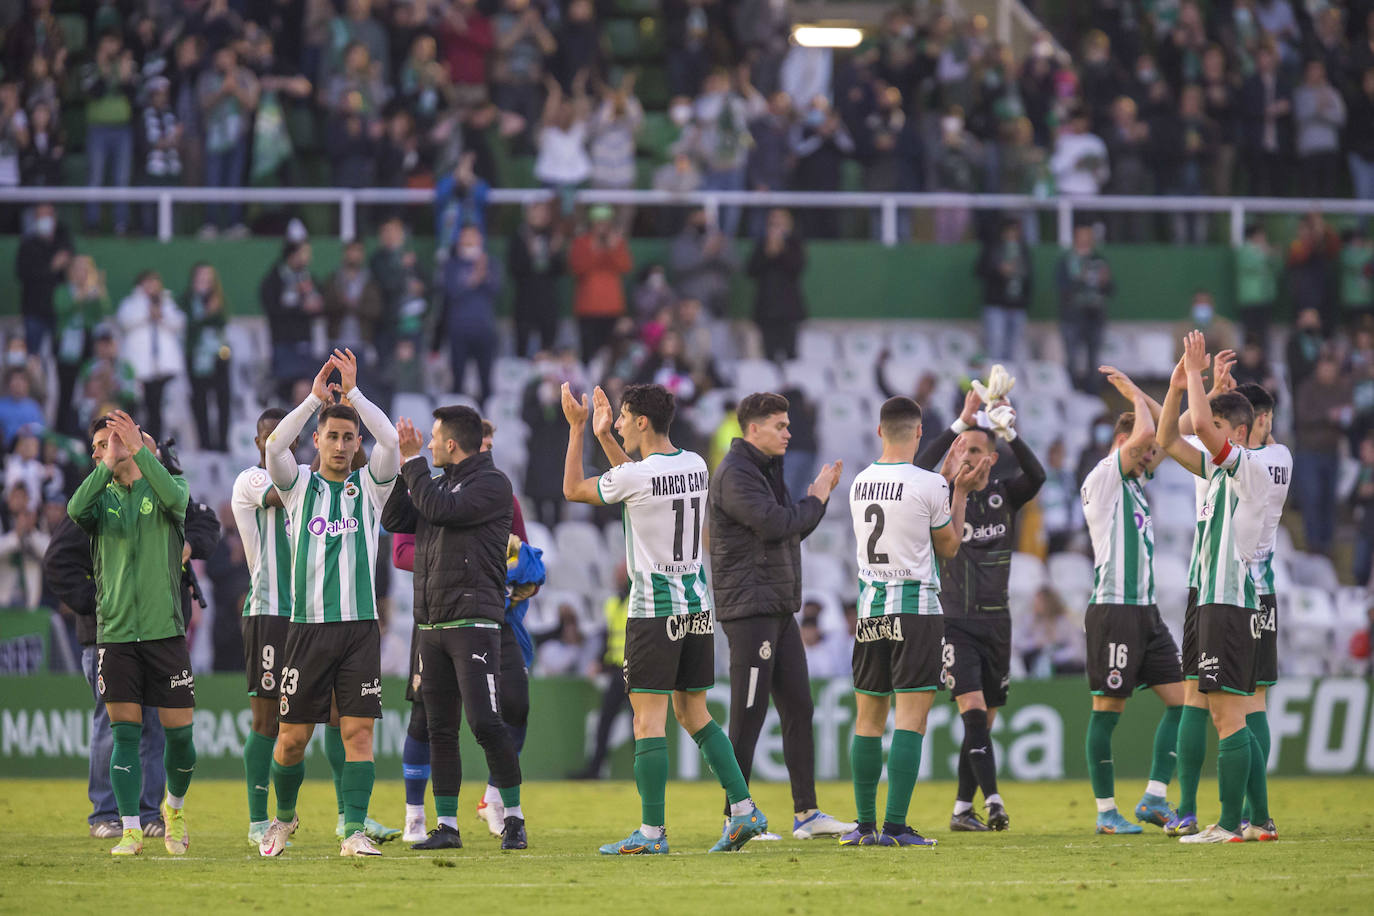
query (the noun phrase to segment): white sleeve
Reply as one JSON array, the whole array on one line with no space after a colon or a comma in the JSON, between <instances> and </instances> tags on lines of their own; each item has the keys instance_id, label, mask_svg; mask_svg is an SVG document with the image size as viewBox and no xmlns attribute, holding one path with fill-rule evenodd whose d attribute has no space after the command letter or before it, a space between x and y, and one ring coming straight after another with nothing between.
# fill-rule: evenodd
<instances>
[{"instance_id":1,"label":"white sleeve","mask_svg":"<svg viewBox=\"0 0 1374 916\"><path fill-rule=\"evenodd\" d=\"M232 512L245 552L246 559L250 568L256 565L259 549L256 513L261 506L267 492L273 488L265 469L254 468L242 472L235 481L231 499Z\"/></svg>"},{"instance_id":2,"label":"white sleeve","mask_svg":"<svg viewBox=\"0 0 1374 916\"><path fill-rule=\"evenodd\" d=\"M1118 489L1123 476L1120 471L1120 452L1115 448L1106 458L1099 462L1085 478L1080 491L1081 504L1086 513L1093 506L1099 505L1106 499L1110 498L1113 490Z\"/></svg>"},{"instance_id":3,"label":"white sleeve","mask_svg":"<svg viewBox=\"0 0 1374 916\"><path fill-rule=\"evenodd\" d=\"M379 501L384 503L399 472L400 467L399 438L395 428L385 413L363 395L356 385L346 396L357 412L364 425L376 441L367 466L372 483L388 488Z\"/></svg>"},{"instance_id":4,"label":"white sleeve","mask_svg":"<svg viewBox=\"0 0 1374 916\"><path fill-rule=\"evenodd\" d=\"M631 501L642 492L646 477L643 471L641 462L632 461L608 470L597 479L597 489L602 502L608 505L618 503Z\"/></svg>"},{"instance_id":5,"label":"white sleeve","mask_svg":"<svg viewBox=\"0 0 1374 916\"><path fill-rule=\"evenodd\" d=\"M1267 467L1253 452L1228 444L1228 449L1213 462L1232 476L1239 499L1246 502L1266 502L1269 487L1272 482Z\"/></svg>"},{"instance_id":6,"label":"white sleeve","mask_svg":"<svg viewBox=\"0 0 1374 916\"><path fill-rule=\"evenodd\" d=\"M298 437L310 417L318 410L322 403L312 392L306 399L283 418L268 438L265 449L267 470L272 482L282 493L285 502L285 495L297 482L301 470L291 451L291 445Z\"/></svg>"},{"instance_id":7,"label":"white sleeve","mask_svg":"<svg viewBox=\"0 0 1374 916\"><path fill-rule=\"evenodd\" d=\"M929 529L933 531L943 528L951 522L951 500L948 482L941 475L931 474L933 479L926 489L929 518Z\"/></svg>"}]
</instances>

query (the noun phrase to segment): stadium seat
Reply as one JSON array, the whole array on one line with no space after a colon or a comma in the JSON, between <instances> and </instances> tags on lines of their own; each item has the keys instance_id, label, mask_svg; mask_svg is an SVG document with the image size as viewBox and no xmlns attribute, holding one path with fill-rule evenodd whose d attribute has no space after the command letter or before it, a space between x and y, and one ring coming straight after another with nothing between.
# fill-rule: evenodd
<instances>
[{"instance_id":1,"label":"stadium seat","mask_svg":"<svg viewBox=\"0 0 1374 916\"><path fill-rule=\"evenodd\" d=\"M804 326L798 334L798 356L802 361L820 365L829 365L836 360L838 347L835 337L827 328Z\"/></svg>"},{"instance_id":2,"label":"stadium seat","mask_svg":"<svg viewBox=\"0 0 1374 916\"><path fill-rule=\"evenodd\" d=\"M1323 555L1294 552L1288 559L1290 571L1295 585L1316 588L1328 594L1338 592L1340 585L1332 560Z\"/></svg>"},{"instance_id":3,"label":"stadium seat","mask_svg":"<svg viewBox=\"0 0 1374 916\"><path fill-rule=\"evenodd\" d=\"M434 405L430 398L424 394L402 392L394 396L391 408L392 419L408 418L414 423L423 435L428 432L432 423L431 418Z\"/></svg>"},{"instance_id":4,"label":"stadium seat","mask_svg":"<svg viewBox=\"0 0 1374 916\"><path fill-rule=\"evenodd\" d=\"M829 365L820 365L801 359L785 362L782 367L782 379L785 386L798 388L810 398L817 400L822 399L835 388Z\"/></svg>"},{"instance_id":5,"label":"stadium seat","mask_svg":"<svg viewBox=\"0 0 1374 916\"><path fill-rule=\"evenodd\" d=\"M735 390L746 393L776 391L780 386L781 374L777 365L771 361L756 359L741 359L735 365Z\"/></svg>"},{"instance_id":6,"label":"stadium seat","mask_svg":"<svg viewBox=\"0 0 1374 916\"><path fill-rule=\"evenodd\" d=\"M1009 581L1009 588L1014 591L1033 593L1046 583L1047 577L1046 566L1037 555L1017 551L1012 554Z\"/></svg>"},{"instance_id":7,"label":"stadium seat","mask_svg":"<svg viewBox=\"0 0 1374 916\"><path fill-rule=\"evenodd\" d=\"M580 616L585 614L585 600L578 592L564 588L550 588L546 586L530 600L525 620L526 627L534 634L546 634L555 630L559 623L559 608L564 605L571 605Z\"/></svg>"},{"instance_id":8,"label":"stadium seat","mask_svg":"<svg viewBox=\"0 0 1374 916\"><path fill-rule=\"evenodd\" d=\"M532 371L532 365L529 360L518 357L500 356L495 361L493 369L493 391L497 394L519 394L523 391Z\"/></svg>"},{"instance_id":9,"label":"stadium seat","mask_svg":"<svg viewBox=\"0 0 1374 916\"><path fill-rule=\"evenodd\" d=\"M566 589L585 594L600 590L603 586L600 568L580 555L569 555L560 549L551 563L545 555L545 565L547 573L547 582L561 589Z\"/></svg>"},{"instance_id":10,"label":"stadium seat","mask_svg":"<svg viewBox=\"0 0 1374 916\"><path fill-rule=\"evenodd\" d=\"M555 537L549 529L530 515L525 515L525 522L527 542L543 551L543 560L546 566L556 558L558 554Z\"/></svg>"},{"instance_id":11,"label":"stadium seat","mask_svg":"<svg viewBox=\"0 0 1374 916\"><path fill-rule=\"evenodd\" d=\"M883 340L891 358L890 369L893 362L913 364L920 370L925 371L940 358L936 348L927 331L899 330L884 335Z\"/></svg>"},{"instance_id":12,"label":"stadium seat","mask_svg":"<svg viewBox=\"0 0 1374 916\"><path fill-rule=\"evenodd\" d=\"M877 362L879 354L888 349L887 337L882 330L873 328L861 328L844 332L839 338L841 363L849 362L864 364L870 366Z\"/></svg>"},{"instance_id":13,"label":"stadium seat","mask_svg":"<svg viewBox=\"0 0 1374 916\"><path fill-rule=\"evenodd\" d=\"M1066 394L1072 390L1072 382L1066 367L1062 363L1039 360L1032 360L1019 367L1018 379L1032 393L1038 396L1042 394L1053 396Z\"/></svg>"},{"instance_id":14,"label":"stadium seat","mask_svg":"<svg viewBox=\"0 0 1374 916\"><path fill-rule=\"evenodd\" d=\"M854 537L853 530L847 519L843 520L838 519L831 521L827 516L802 542L803 551L842 557L854 550ZM804 494L792 494L794 499L800 499Z\"/></svg>"},{"instance_id":15,"label":"stadium seat","mask_svg":"<svg viewBox=\"0 0 1374 916\"><path fill-rule=\"evenodd\" d=\"M1081 554L1072 552L1061 552L1050 556L1046 566L1049 581L1061 595L1067 597L1068 592L1087 593L1091 591L1094 579L1093 561Z\"/></svg>"},{"instance_id":16,"label":"stadium seat","mask_svg":"<svg viewBox=\"0 0 1374 916\"><path fill-rule=\"evenodd\" d=\"M606 555L606 547L601 531L593 523L581 521L564 521L559 524L555 530L554 534L559 554L600 566Z\"/></svg>"},{"instance_id":17,"label":"stadium seat","mask_svg":"<svg viewBox=\"0 0 1374 916\"><path fill-rule=\"evenodd\" d=\"M504 426L518 424L523 430L524 422L522 415L523 398L520 393L505 393L497 392L492 395L487 405L485 417L496 424L499 433Z\"/></svg>"},{"instance_id":18,"label":"stadium seat","mask_svg":"<svg viewBox=\"0 0 1374 916\"><path fill-rule=\"evenodd\" d=\"M842 560L835 556L814 552L805 552L802 558L803 581L808 588L839 594L852 589L848 583L849 576Z\"/></svg>"},{"instance_id":19,"label":"stadium seat","mask_svg":"<svg viewBox=\"0 0 1374 916\"><path fill-rule=\"evenodd\" d=\"M613 581L615 568L626 560L624 521L619 521L606 524L602 529L606 552L610 561L611 581L607 583L613 586L617 584Z\"/></svg>"},{"instance_id":20,"label":"stadium seat","mask_svg":"<svg viewBox=\"0 0 1374 916\"><path fill-rule=\"evenodd\" d=\"M637 147L639 152L650 159L655 165L671 159L672 147L682 132L663 112L646 112L643 123L637 139Z\"/></svg>"},{"instance_id":21,"label":"stadium seat","mask_svg":"<svg viewBox=\"0 0 1374 916\"><path fill-rule=\"evenodd\" d=\"M971 332L962 328L952 327L944 327L936 335L939 358L947 363L957 363L967 365L981 352L981 346L976 336Z\"/></svg>"},{"instance_id":22,"label":"stadium seat","mask_svg":"<svg viewBox=\"0 0 1374 916\"><path fill-rule=\"evenodd\" d=\"M868 398L877 399L877 393L875 375L872 365L869 361L858 361L846 359L835 364L830 373L835 390L857 394ZM913 384L908 390L914 390Z\"/></svg>"},{"instance_id":23,"label":"stadium seat","mask_svg":"<svg viewBox=\"0 0 1374 916\"><path fill-rule=\"evenodd\" d=\"M434 400L435 406L451 406L458 405L471 407L481 413L482 409L481 405L473 398L460 392L446 392L438 395Z\"/></svg>"},{"instance_id":24,"label":"stadium seat","mask_svg":"<svg viewBox=\"0 0 1374 916\"><path fill-rule=\"evenodd\" d=\"M725 417L727 403L734 401L737 396L732 389L718 388L706 392L692 405L691 409L696 428L703 433L713 432Z\"/></svg>"}]
</instances>

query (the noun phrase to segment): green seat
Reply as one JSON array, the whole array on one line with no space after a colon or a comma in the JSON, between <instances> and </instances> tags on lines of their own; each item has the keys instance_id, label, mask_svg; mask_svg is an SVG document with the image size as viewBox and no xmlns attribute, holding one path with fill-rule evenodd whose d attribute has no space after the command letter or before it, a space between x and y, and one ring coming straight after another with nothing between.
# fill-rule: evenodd
<instances>
[{"instance_id":1,"label":"green seat","mask_svg":"<svg viewBox=\"0 0 1374 916\"><path fill-rule=\"evenodd\" d=\"M669 93L665 70L659 66L647 66L640 72L635 88L637 96L646 110L653 111L661 111L667 108L669 101Z\"/></svg>"},{"instance_id":2,"label":"green seat","mask_svg":"<svg viewBox=\"0 0 1374 916\"><path fill-rule=\"evenodd\" d=\"M75 56L86 50L88 39L88 29L87 22L84 16L77 13L64 13L56 17L66 48L70 55Z\"/></svg>"},{"instance_id":3,"label":"green seat","mask_svg":"<svg viewBox=\"0 0 1374 916\"><path fill-rule=\"evenodd\" d=\"M659 0L616 0L614 7L615 12L626 15L639 16L657 16L661 13Z\"/></svg>"},{"instance_id":4,"label":"green seat","mask_svg":"<svg viewBox=\"0 0 1374 916\"><path fill-rule=\"evenodd\" d=\"M667 161L671 156L671 147L677 140L680 134L678 127L671 121L667 115L660 112L647 112L637 140L638 151L658 162Z\"/></svg>"},{"instance_id":5,"label":"green seat","mask_svg":"<svg viewBox=\"0 0 1374 916\"><path fill-rule=\"evenodd\" d=\"M314 152L321 148L316 112L307 105L287 102L283 106L287 131L297 152L307 151Z\"/></svg>"}]
</instances>

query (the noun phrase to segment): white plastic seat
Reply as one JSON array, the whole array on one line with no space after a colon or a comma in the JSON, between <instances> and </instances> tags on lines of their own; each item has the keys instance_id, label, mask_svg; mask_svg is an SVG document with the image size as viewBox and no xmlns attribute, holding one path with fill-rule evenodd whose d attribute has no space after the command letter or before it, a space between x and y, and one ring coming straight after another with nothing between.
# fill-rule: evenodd
<instances>
[{"instance_id":1,"label":"white plastic seat","mask_svg":"<svg viewBox=\"0 0 1374 916\"><path fill-rule=\"evenodd\" d=\"M531 373L531 362L526 359L510 356L499 356L494 362L492 379L493 391L497 394L511 393L518 394L522 391Z\"/></svg>"},{"instance_id":2,"label":"white plastic seat","mask_svg":"<svg viewBox=\"0 0 1374 916\"><path fill-rule=\"evenodd\" d=\"M1068 592L1090 592L1094 579L1093 561L1081 554L1072 552L1062 552L1050 556L1046 568L1048 579L1059 592L1066 597Z\"/></svg>"},{"instance_id":3,"label":"white plastic seat","mask_svg":"<svg viewBox=\"0 0 1374 916\"><path fill-rule=\"evenodd\" d=\"M806 326L801 329L798 336L798 355L800 359L818 365L830 365L839 355L837 342L834 334L826 328L818 326Z\"/></svg>"},{"instance_id":4,"label":"white plastic seat","mask_svg":"<svg viewBox=\"0 0 1374 916\"><path fill-rule=\"evenodd\" d=\"M750 393L776 391L781 385L781 372L776 364L766 360L756 359L743 359L734 364L734 388L745 395Z\"/></svg>"},{"instance_id":5,"label":"white plastic seat","mask_svg":"<svg viewBox=\"0 0 1374 916\"><path fill-rule=\"evenodd\" d=\"M977 337L971 332L962 328L946 327L938 332L936 336L939 357L946 362L957 362L967 365L982 350Z\"/></svg>"}]
</instances>

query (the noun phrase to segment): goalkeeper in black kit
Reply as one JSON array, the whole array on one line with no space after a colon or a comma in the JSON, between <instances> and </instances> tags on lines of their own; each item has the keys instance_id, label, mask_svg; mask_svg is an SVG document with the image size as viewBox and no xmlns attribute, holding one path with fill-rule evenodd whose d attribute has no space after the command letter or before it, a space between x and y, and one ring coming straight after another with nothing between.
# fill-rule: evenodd
<instances>
[{"instance_id":1,"label":"goalkeeper in black kit","mask_svg":"<svg viewBox=\"0 0 1374 916\"><path fill-rule=\"evenodd\" d=\"M939 560L940 600L945 620L944 677L965 726L958 767L958 789L950 825L951 830L973 832L1007 829L1011 821L997 787L995 758L990 733L998 709L1004 705L1008 694L1011 641L1008 589L1011 558L1016 542L1016 513L1034 498L1047 477L1041 463L1014 429L1015 413L1006 397L1015 382L1000 365L993 366L986 385L975 381L958 419L920 451L915 464L926 469L936 469L949 481L964 467L996 453L999 442L1006 442L1020 469L1013 476L995 479L985 472L968 494L961 548L953 558ZM973 797L980 788L984 795L986 822L973 811Z\"/></svg>"}]
</instances>

